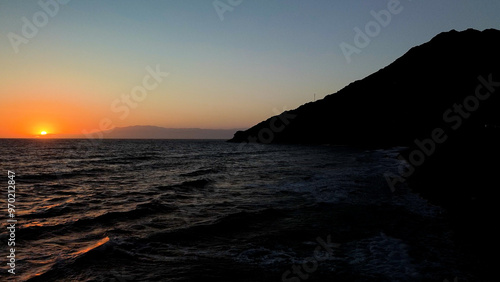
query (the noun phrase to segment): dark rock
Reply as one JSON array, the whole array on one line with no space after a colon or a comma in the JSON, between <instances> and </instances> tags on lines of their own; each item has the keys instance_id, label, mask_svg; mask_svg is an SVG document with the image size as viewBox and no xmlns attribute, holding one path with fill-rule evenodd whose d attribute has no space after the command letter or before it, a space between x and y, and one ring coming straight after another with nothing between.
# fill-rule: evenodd
<instances>
[{"instance_id":1,"label":"dark rock","mask_svg":"<svg viewBox=\"0 0 500 282\"><path fill-rule=\"evenodd\" d=\"M500 81L500 31L491 29L483 32L470 29L462 32L452 31L440 34L427 43L413 48L390 65L363 79L352 83L335 94L328 95L324 99L309 103L286 113L296 116L292 119L286 119L287 125L277 116L264 121L245 131L236 133L230 142L291 143L367 145L374 146L408 145L416 138L423 138L428 136L434 128L444 126L449 127L455 123L443 121L443 114L456 103L462 103L467 96L474 95L480 75L486 79L491 75L495 81ZM498 99L488 99L466 125L467 129L483 127L487 124L499 124L500 118L498 107ZM278 128L282 130L272 130Z\"/></svg>"}]
</instances>

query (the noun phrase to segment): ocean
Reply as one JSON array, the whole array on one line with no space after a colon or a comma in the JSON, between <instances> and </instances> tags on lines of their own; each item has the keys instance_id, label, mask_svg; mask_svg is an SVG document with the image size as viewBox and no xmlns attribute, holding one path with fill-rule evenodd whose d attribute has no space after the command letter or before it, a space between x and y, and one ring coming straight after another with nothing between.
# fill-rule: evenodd
<instances>
[{"instance_id":1,"label":"ocean","mask_svg":"<svg viewBox=\"0 0 500 282\"><path fill-rule=\"evenodd\" d=\"M474 281L475 277L469 260L454 243L453 234L444 210L431 204L406 188L391 192L383 174L396 171L400 164L396 157L401 148L379 150L345 147L323 146L237 144L216 140L107 140L3 139L0 143L1 167L3 175L2 230L0 237L2 264L0 281L25 281L356 281L455 281ZM15 244L15 275L9 272L12 253L8 244L13 235ZM15 192L8 190L9 171L15 175ZM15 202L8 200L7 193L15 194ZM8 212L9 202L16 207Z\"/></svg>"}]
</instances>

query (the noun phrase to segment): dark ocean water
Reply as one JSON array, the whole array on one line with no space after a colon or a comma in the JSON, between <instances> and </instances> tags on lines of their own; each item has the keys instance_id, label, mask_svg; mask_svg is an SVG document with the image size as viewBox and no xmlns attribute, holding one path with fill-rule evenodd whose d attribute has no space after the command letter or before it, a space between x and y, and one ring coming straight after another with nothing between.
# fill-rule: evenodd
<instances>
[{"instance_id":1,"label":"dark ocean water","mask_svg":"<svg viewBox=\"0 0 500 282\"><path fill-rule=\"evenodd\" d=\"M7 200L4 196L1 236L3 264L0 279L44 281L369 281L452 281L456 277L462 281L475 281L470 262L453 243L453 235L443 210L428 203L417 195L403 188L393 193L388 187L383 173L397 171L396 149L368 150L344 147L269 145L242 145L216 141L148 140L102 140L90 146L87 140L0 140L1 168L7 188L7 170L16 172L16 275L7 274Z\"/></svg>"}]
</instances>

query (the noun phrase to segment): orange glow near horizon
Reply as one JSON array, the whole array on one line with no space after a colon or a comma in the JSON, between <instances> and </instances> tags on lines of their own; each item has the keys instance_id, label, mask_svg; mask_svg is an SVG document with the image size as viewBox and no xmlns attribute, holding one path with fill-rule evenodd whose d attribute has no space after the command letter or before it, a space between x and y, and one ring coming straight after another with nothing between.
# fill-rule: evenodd
<instances>
[{"instance_id":1,"label":"orange glow near horizon","mask_svg":"<svg viewBox=\"0 0 500 282\"><path fill-rule=\"evenodd\" d=\"M100 125L102 120L109 119L112 127L121 127L139 125L151 125L175 128L228 128L226 129L245 127L239 125L245 118L251 119L240 114L241 121L225 124L220 121L224 119L223 115L211 119L207 118L202 119L196 116L197 112L209 111L198 105L192 106L184 103L179 107L165 103L165 110L160 114L149 114L159 110L160 106L153 105L162 103L154 103L153 99L143 102L135 109L131 109L130 114L127 118L121 120L120 115L110 109L111 102L107 103L103 102L96 105L80 104L74 102L62 100L52 100L48 101L40 98L31 100L21 99L20 95L12 95L0 106L3 116L3 125L0 129L0 138L70 138L79 136L83 137L83 133L89 133L101 131ZM231 114L237 116L236 112Z\"/></svg>"},{"instance_id":2,"label":"orange glow near horizon","mask_svg":"<svg viewBox=\"0 0 500 282\"><path fill-rule=\"evenodd\" d=\"M57 134L81 134L83 129L90 128L97 123L99 112L90 112L82 107L66 101L59 101L57 102L41 100L23 101L13 99L8 101L1 107L3 115L3 125L0 129L0 138L34 138L43 136L48 137Z\"/></svg>"}]
</instances>

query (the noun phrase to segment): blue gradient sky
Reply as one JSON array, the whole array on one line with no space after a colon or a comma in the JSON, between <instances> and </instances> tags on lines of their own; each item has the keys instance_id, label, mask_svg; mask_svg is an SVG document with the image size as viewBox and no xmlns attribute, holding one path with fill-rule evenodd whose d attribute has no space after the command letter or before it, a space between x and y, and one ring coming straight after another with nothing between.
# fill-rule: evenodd
<instances>
[{"instance_id":1,"label":"blue gradient sky","mask_svg":"<svg viewBox=\"0 0 500 282\"><path fill-rule=\"evenodd\" d=\"M274 114L273 109L294 108L313 99L313 93L319 98L339 90L351 82L362 78L393 62L410 48L428 41L438 33L451 30L499 28L500 1L430 0L401 0L402 11L391 20L361 53L353 55L351 64L347 62L339 46L343 42L354 44L354 27L362 28L373 19L369 11L386 9L388 1L350 1L245 0L231 11L224 13L222 22L211 0L179 0L175 1L143 0L73 0L61 6L59 12L26 44L21 44L16 55L8 36L9 32L22 35L23 17L30 19L42 8L34 1L0 0L0 66L0 116L9 125L0 128L0 137L23 137L44 130L54 133L75 133L97 129L102 118L111 119L113 126L152 125L169 127L246 128ZM146 74L146 66L158 66L170 75L124 118L111 110L111 103L139 85Z\"/></svg>"}]
</instances>

